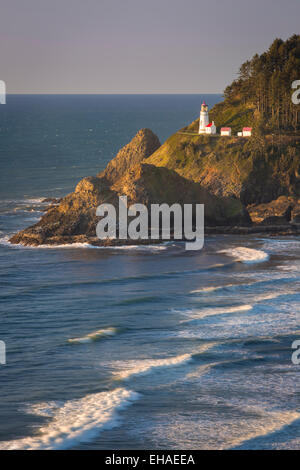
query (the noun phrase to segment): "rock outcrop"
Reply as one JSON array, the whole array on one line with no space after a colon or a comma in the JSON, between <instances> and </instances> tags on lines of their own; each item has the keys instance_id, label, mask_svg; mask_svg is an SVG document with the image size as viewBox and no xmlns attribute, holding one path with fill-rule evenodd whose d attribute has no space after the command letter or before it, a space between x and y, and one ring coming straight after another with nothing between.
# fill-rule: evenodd
<instances>
[{"instance_id":1,"label":"rock outcrop","mask_svg":"<svg viewBox=\"0 0 300 470\"><path fill-rule=\"evenodd\" d=\"M158 138L151 130L144 128L139 131L129 144L125 145L109 163L104 171L98 174L98 177L103 177L111 184L112 184L133 167L154 153L161 145Z\"/></svg>"},{"instance_id":2,"label":"rock outcrop","mask_svg":"<svg viewBox=\"0 0 300 470\"><path fill-rule=\"evenodd\" d=\"M96 215L96 209L100 204L111 203L118 209L118 196L127 195L129 205L136 202L144 204L149 207L153 203L182 204L192 203L205 204L205 221L208 226L228 226L241 225L246 226L251 223L250 217L240 201L236 198L214 195L197 183L183 176L171 169L150 164L148 157L152 150L156 150L159 144L158 138L149 130L143 128L118 154L97 177L90 176L83 179L77 184L74 192L61 199L59 204L52 205L38 223L18 233L11 238L10 242L36 246L44 244L55 245L79 242L87 242L98 245L103 244L96 236L96 226L99 219Z\"/></svg>"},{"instance_id":3,"label":"rock outcrop","mask_svg":"<svg viewBox=\"0 0 300 470\"><path fill-rule=\"evenodd\" d=\"M300 199L295 197L287 196L281 196L278 198L270 202L257 205L252 205L248 207L249 213L251 217L252 221L260 226L267 225L271 225L294 224L298 225L300 222Z\"/></svg>"}]
</instances>

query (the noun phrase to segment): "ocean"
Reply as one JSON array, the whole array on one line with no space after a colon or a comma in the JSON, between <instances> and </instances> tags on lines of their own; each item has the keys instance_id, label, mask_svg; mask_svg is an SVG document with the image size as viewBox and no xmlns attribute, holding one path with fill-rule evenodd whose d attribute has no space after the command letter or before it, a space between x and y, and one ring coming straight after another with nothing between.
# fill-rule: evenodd
<instances>
[{"instance_id":1,"label":"ocean","mask_svg":"<svg viewBox=\"0 0 300 470\"><path fill-rule=\"evenodd\" d=\"M148 95L8 96L6 105L0 108L0 339L6 343L6 365L0 365L0 449L300 449L299 366L292 364L292 341L299 339L300 283L300 240L294 237L224 236L206 236L204 249L198 252L186 251L183 243L166 243L162 245L112 248L95 248L85 245L45 248L13 246L8 243L8 236L40 219L46 197L60 197L72 191L80 178L98 173L123 145L129 142L140 128L149 127L163 140L198 117L201 99L205 99L210 107L221 99L220 95Z\"/></svg>"}]
</instances>

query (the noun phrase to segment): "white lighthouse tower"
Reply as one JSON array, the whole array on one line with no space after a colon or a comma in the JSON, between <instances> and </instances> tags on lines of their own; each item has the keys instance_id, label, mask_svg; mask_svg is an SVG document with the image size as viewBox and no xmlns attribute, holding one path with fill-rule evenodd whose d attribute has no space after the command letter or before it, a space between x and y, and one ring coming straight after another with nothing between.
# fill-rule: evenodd
<instances>
[{"instance_id":1,"label":"white lighthouse tower","mask_svg":"<svg viewBox=\"0 0 300 470\"><path fill-rule=\"evenodd\" d=\"M210 125L209 124L209 118L208 107L204 100L201 106L200 118L199 125L199 134L206 133L206 126Z\"/></svg>"}]
</instances>

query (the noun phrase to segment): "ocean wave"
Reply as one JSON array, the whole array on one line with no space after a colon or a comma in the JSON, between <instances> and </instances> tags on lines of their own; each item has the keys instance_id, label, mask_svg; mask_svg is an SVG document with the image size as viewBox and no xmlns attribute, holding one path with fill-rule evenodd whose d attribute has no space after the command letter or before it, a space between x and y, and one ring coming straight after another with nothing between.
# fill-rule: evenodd
<instances>
[{"instance_id":1,"label":"ocean wave","mask_svg":"<svg viewBox=\"0 0 300 470\"><path fill-rule=\"evenodd\" d=\"M17 247L27 249L76 249L80 248L89 249L117 250L149 251L152 252L166 250L168 246L162 245L131 245L109 246L98 246L92 245L87 242L80 242L74 243L53 245L49 244L38 245L38 246L18 244L13 244L9 242L9 236L4 237L0 238L0 244L13 247ZM9 235L11 236L14 234Z\"/></svg>"},{"instance_id":2,"label":"ocean wave","mask_svg":"<svg viewBox=\"0 0 300 470\"><path fill-rule=\"evenodd\" d=\"M90 343L99 339L103 337L107 337L115 335L117 333L117 329L112 327L109 328L101 329L98 330L81 337L79 337L68 339L69 344L70 343Z\"/></svg>"},{"instance_id":3,"label":"ocean wave","mask_svg":"<svg viewBox=\"0 0 300 470\"><path fill-rule=\"evenodd\" d=\"M154 431L157 440L166 439L173 448L195 449L195 444L200 449L212 450L245 449L253 450L258 449L264 450L278 447L277 443L284 443L287 439L295 437L295 432L299 425L297 422L300 417L300 413L296 411L290 411L270 410L267 406L247 405L236 403L232 400L224 398L219 395L214 397L214 388L213 386L210 395L204 393L198 394L198 406L194 416L177 415L171 413L166 419L159 423ZM199 375L201 379L201 391L203 388L203 377L210 370L207 366L200 368ZM289 430L287 426L292 426L297 423L297 427ZM230 395L227 388L224 395ZM278 439L273 433L277 433Z\"/></svg>"},{"instance_id":4,"label":"ocean wave","mask_svg":"<svg viewBox=\"0 0 300 470\"><path fill-rule=\"evenodd\" d=\"M293 263L288 262L285 266L285 264L278 266L278 268L284 271L291 272L299 272L300 268L300 262L291 262Z\"/></svg>"},{"instance_id":5,"label":"ocean wave","mask_svg":"<svg viewBox=\"0 0 300 470\"><path fill-rule=\"evenodd\" d=\"M34 222L36 223L40 221L41 219L41 217L28 217L30 218L26 218L26 222Z\"/></svg>"},{"instance_id":6,"label":"ocean wave","mask_svg":"<svg viewBox=\"0 0 300 470\"><path fill-rule=\"evenodd\" d=\"M233 287L237 287L245 285L246 284L226 284L228 285L220 286L216 286L206 287L199 289L197 289L189 292L192 294L197 293L206 293L215 291L229 288Z\"/></svg>"},{"instance_id":7,"label":"ocean wave","mask_svg":"<svg viewBox=\"0 0 300 470\"><path fill-rule=\"evenodd\" d=\"M242 287L240 288L247 287L251 286L256 283L252 282L254 283L244 284L229 284L225 286L221 286L211 287L195 290L194 290L189 293L194 294L199 294L197 293L203 294L217 291L218 290L225 290L231 288ZM286 291L284 292L271 292L264 294L258 295L255 293L253 300L253 302L262 302L262 301L275 299L279 297L291 294L293 294L294 293L290 291ZM246 294L249 295L250 293Z\"/></svg>"},{"instance_id":8,"label":"ocean wave","mask_svg":"<svg viewBox=\"0 0 300 470\"><path fill-rule=\"evenodd\" d=\"M45 197L33 198L26 198L26 197L22 199L18 198L19 199L5 199L1 200L1 203L8 204L42 204L40 203L44 204L43 200L44 202Z\"/></svg>"},{"instance_id":9,"label":"ocean wave","mask_svg":"<svg viewBox=\"0 0 300 470\"><path fill-rule=\"evenodd\" d=\"M115 378L120 379L126 380L130 378L130 377L144 375L148 374L155 370L159 369L163 369L167 367L177 366L188 363L192 360L192 354L184 354L179 356L163 359L142 360L138 361L129 361L125 363L120 364L120 369L124 369L114 373Z\"/></svg>"},{"instance_id":10,"label":"ocean wave","mask_svg":"<svg viewBox=\"0 0 300 470\"><path fill-rule=\"evenodd\" d=\"M39 198L30 198L24 199L18 202L22 202L26 204L33 204L31 205L40 204L49 204L49 202L44 202L45 198L46 197L43 197Z\"/></svg>"},{"instance_id":11,"label":"ocean wave","mask_svg":"<svg viewBox=\"0 0 300 470\"><path fill-rule=\"evenodd\" d=\"M121 250L125 250L144 251L159 251L166 250L167 246L164 244L159 244L157 245L124 245L116 246L98 247L101 248L112 249Z\"/></svg>"},{"instance_id":12,"label":"ocean wave","mask_svg":"<svg viewBox=\"0 0 300 470\"><path fill-rule=\"evenodd\" d=\"M88 395L83 398L68 401L63 404L56 404L52 402L33 406L25 411L31 413L49 417L50 421L39 429L38 435L15 440L0 442L0 450L31 450L60 449L68 449L81 442L88 442L95 438L102 430L111 429L119 424L119 418L117 412L127 407L139 398L139 394L122 388L119 388L112 391L93 394Z\"/></svg>"},{"instance_id":13,"label":"ocean wave","mask_svg":"<svg viewBox=\"0 0 300 470\"><path fill-rule=\"evenodd\" d=\"M0 245L3 245L8 246L12 248L25 249L67 249L88 248L98 248L98 247L91 245L87 243L75 243L71 244L53 245L40 245L38 246L24 245L20 243L18 244L14 244L9 241L10 237L14 235L12 234L0 238Z\"/></svg>"},{"instance_id":14,"label":"ocean wave","mask_svg":"<svg viewBox=\"0 0 300 470\"><path fill-rule=\"evenodd\" d=\"M183 320L179 323L186 323L190 321L191 320L195 320L204 318L210 316L220 315L227 314L243 312L249 311L253 309L252 305L245 304L247 305L243 305L228 307L205 308L205 309L199 311L191 310L181 311L181 313L187 316L189 316L189 320Z\"/></svg>"},{"instance_id":15,"label":"ocean wave","mask_svg":"<svg viewBox=\"0 0 300 470\"><path fill-rule=\"evenodd\" d=\"M257 420L252 424L248 425L244 431L239 434L236 431L235 436L232 436L232 441L227 448L248 448L247 442L253 439L257 439L265 437L275 432L279 432L284 428L291 425L294 422L300 419L300 413L293 411L275 411L271 412L252 406L248 406L243 408L243 412L254 413L261 416L261 420ZM255 445L251 444L251 449L260 448L259 444ZM265 446L263 446L264 450Z\"/></svg>"},{"instance_id":16,"label":"ocean wave","mask_svg":"<svg viewBox=\"0 0 300 470\"><path fill-rule=\"evenodd\" d=\"M190 291L190 294L205 294L216 291L220 291L225 290L232 291L240 289L241 290L251 291L252 287L262 288L260 287L270 286L271 289L274 284L279 284L281 288L281 283L290 283L297 282L299 278L288 275L283 275L277 272L272 272L267 273L267 276L264 272L262 279L256 272L254 275L256 279L248 282L242 282L233 284L229 284L214 286L205 287L197 289ZM282 265L278 266L278 269L282 269L284 271L292 271L296 270L296 266L300 269L300 265L291 264L293 265L286 266ZM244 281L244 272L241 276L243 277L242 281ZM250 278L252 273L247 273ZM239 277L238 272L235 276Z\"/></svg>"},{"instance_id":17,"label":"ocean wave","mask_svg":"<svg viewBox=\"0 0 300 470\"><path fill-rule=\"evenodd\" d=\"M272 300L282 296L288 295L293 293L289 291L287 292L273 292L255 296L255 302L262 302L268 300Z\"/></svg>"},{"instance_id":18,"label":"ocean wave","mask_svg":"<svg viewBox=\"0 0 300 470\"><path fill-rule=\"evenodd\" d=\"M269 255L265 252L261 250L257 250L249 248L243 247L238 247L234 248L230 248L219 251L218 253L223 254L225 254L232 257L237 261L247 264L257 263L266 261L269 259Z\"/></svg>"},{"instance_id":19,"label":"ocean wave","mask_svg":"<svg viewBox=\"0 0 300 470\"><path fill-rule=\"evenodd\" d=\"M133 361L120 361L114 365L118 365L120 370L114 373L115 378L120 379L127 380L132 377L137 376L145 375L161 369L180 366L188 363L194 359L194 357L197 357L210 349L215 346L216 343L211 343L204 344L204 345L200 347L198 351L194 351L193 353L188 353L172 357L160 359L149 359Z\"/></svg>"},{"instance_id":20,"label":"ocean wave","mask_svg":"<svg viewBox=\"0 0 300 470\"><path fill-rule=\"evenodd\" d=\"M300 246L300 242L299 240L291 239L262 239L260 240L264 242L263 248L275 254L280 254L284 253L287 257L290 253L292 256L295 252L299 250Z\"/></svg>"}]
</instances>

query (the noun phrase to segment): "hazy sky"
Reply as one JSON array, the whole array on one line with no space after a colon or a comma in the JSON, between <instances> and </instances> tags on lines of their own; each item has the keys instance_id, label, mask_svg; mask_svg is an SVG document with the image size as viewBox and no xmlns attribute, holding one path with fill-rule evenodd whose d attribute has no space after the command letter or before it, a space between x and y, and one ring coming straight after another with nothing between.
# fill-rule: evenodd
<instances>
[{"instance_id":1,"label":"hazy sky","mask_svg":"<svg viewBox=\"0 0 300 470\"><path fill-rule=\"evenodd\" d=\"M286 38L299 31L300 19L300 0L51 0L2 0L0 16L0 79L6 81L7 93L219 93L235 77L241 63L257 52L262 53L276 37Z\"/></svg>"}]
</instances>

